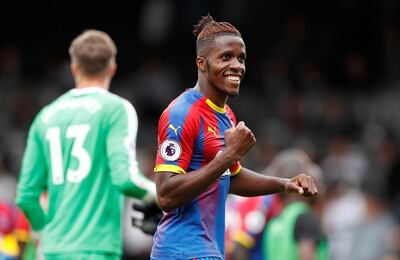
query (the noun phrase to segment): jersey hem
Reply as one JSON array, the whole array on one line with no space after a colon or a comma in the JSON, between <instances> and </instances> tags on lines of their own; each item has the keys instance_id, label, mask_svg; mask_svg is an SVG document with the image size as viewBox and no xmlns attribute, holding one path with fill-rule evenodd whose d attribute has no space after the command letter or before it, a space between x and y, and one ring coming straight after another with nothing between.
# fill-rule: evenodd
<instances>
[{"instance_id":1,"label":"jersey hem","mask_svg":"<svg viewBox=\"0 0 400 260\"><path fill-rule=\"evenodd\" d=\"M220 255L212 254L201 254L203 253L195 254L190 254L190 255L186 253L178 254L160 254L154 253L156 254L151 253L150 258L151 259L157 260L161 260L166 259L164 260L171 259L186 259L205 258L212 257L222 259L220 260L226 259Z\"/></svg>"}]
</instances>

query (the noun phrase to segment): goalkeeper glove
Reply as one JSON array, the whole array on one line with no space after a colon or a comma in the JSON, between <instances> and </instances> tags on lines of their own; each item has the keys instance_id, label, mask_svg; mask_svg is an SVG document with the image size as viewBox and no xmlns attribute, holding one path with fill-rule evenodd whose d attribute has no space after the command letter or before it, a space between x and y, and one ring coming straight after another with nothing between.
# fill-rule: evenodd
<instances>
[{"instance_id":1,"label":"goalkeeper glove","mask_svg":"<svg viewBox=\"0 0 400 260\"><path fill-rule=\"evenodd\" d=\"M141 229L144 233L152 235L154 234L157 228L157 226L163 215L162 211L156 203L147 204L143 204L143 203L138 201L138 202L134 201L131 207L135 210L143 213L143 218L133 217L132 218L132 225L137 227Z\"/></svg>"}]
</instances>

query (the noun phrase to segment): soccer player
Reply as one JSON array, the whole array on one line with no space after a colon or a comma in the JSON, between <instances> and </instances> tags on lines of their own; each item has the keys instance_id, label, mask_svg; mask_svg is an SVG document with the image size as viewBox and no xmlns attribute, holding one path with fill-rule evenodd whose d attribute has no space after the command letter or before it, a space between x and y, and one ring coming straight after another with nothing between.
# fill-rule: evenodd
<instances>
[{"instance_id":1,"label":"soccer player","mask_svg":"<svg viewBox=\"0 0 400 260\"><path fill-rule=\"evenodd\" d=\"M264 176L241 166L240 160L256 142L254 135L244 122L237 123L233 112L226 103L229 96L238 96L240 84L245 72L246 51L244 42L239 31L228 22L215 22L209 15L202 18L195 27L194 33L196 37L198 78L196 86L187 90L174 100L161 115L158 128L158 137L159 147L156 160L155 173L158 201L165 214L155 233L151 259L224 259L225 201L228 193L244 196L256 196L282 192L297 193L304 196L312 196L318 194L313 178L305 174L298 175L291 179Z\"/></svg>"},{"instance_id":2,"label":"soccer player","mask_svg":"<svg viewBox=\"0 0 400 260\"><path fill-rule=\"evenodd\" d=\"M20 177L17 190L17 203L26 215L35 231L43 229L41 243L46 259L120 259L122 249L121 218L123 203L123 195L139 198L148 203L155 202L155 184L144 177L139 170L135 152L138 119L134 107L126 100L108 91L112 79L116 71L116 47L112 39L106 33L96 30L87 30L72 41L69 50L71 58L71 69L76 86L41 110L31 126L23 159ZM39 202L40 195L46 189L48 193L48 212L44 211Z\"/></svg>"}]
</instances>

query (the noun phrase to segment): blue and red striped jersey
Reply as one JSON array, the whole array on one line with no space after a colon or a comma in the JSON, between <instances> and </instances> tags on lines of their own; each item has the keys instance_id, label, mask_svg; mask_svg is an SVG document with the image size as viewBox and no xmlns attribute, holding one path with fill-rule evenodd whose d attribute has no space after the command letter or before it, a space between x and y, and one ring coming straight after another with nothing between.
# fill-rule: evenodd
<instances>
[{"instance_id":1,"label":"blue and red striped jersey","mask_svg":"<svg viewBox=\"0 0 400 260\"><path fill-rule=\"evenodd\" d=\"M232 110L227 105L223 108L218 107L197 90L193 89L188 89L173 101L161 115L158 127L158 149L155 170L156 174L163 174L163 172L171 172L182 174L196 170L207 164L217 156L224 149L224 131L236 125L236 119ZM160 222L154 237L154 242L151 257L156 259L171 258L177 259L182 258L190 259L200 257L217 257L224 258L225 203L229 191L230 177L238 173L241 168L240 163L236 162L220 176L217 180L194 199L181 207L164 213L164 217Z\"/></svg>"}]
</instances>

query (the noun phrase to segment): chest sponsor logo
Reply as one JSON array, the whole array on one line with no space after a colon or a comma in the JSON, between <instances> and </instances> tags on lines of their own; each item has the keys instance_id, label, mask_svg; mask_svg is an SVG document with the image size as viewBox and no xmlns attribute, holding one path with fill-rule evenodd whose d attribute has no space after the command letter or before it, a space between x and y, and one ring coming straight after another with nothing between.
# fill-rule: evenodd
<instances>
[{"instance_id":1,"label":"chest sponsor logo","mask_svg":"<svg viewBox=\"0 0 400 260\"><path fill-rule=\"evenodd\" d=\"M167 161L175 161L181 156L182 150L180 145L177 141L168 139L161 144L160 149L160 154L163 159Z\"/></svg>"}]
</instances>

